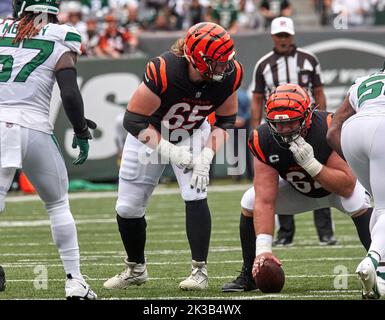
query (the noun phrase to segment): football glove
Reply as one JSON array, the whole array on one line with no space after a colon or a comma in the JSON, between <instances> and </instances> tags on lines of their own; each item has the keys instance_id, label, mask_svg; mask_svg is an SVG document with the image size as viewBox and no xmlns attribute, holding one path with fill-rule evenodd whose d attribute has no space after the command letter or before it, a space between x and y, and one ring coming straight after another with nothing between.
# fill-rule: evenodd
<instances>
[{"instance_id":1,"label":"football glove","mask_svg":"<svg viewBox=\"0 0 385 320\"><path fill-rule=\"evenodd\" d=\"M313 177L319 174L322 169L323 165L318 161L314 158L314 154L313 147L302 138L304 137L300 137L295 140L291 142L289 148L293 154L295 161L305 170Z\"/></svg>"},{"instance_id":2,"label":"football glove","mask_svg":"<svg viewBox=\"0 0 385 320\"><path fill-rule=\"evenodd\" d=\"M205 147L197 157L193 161L193 168L192 177L190 181L190 185L191 189L196 188L198 192L205 192L209 183L209 176L210 166L215 153L211 148Z\"/></svg>"},{"instance_id":3,"label":"football glove","mask_svg":"<svg viewBox=\"0 0 385 320\"><path fill-rule=\"evenodd\" d=\"M266 260L272 260L278 264L280 267L282 264L279 259L274 256L271 252L265 252L260 254L255 257L253 266L252 271L252 276L255 278L257 274L259 274L261 268Z\"/></svg>"},{"instance_id":4,"label":"football glove","mask_svg":"<svg viewBox=\"0 0 385 320\"><path fill-rule=\"evenodd\" d=\"M188 169L192 168L192 155L190 151L190 147L184 146L176 146L162 138L155 150L160 154L162 158L162 164L164 159L165 160L175 165L179 168L184 169Z\"/></svg>"},{"instance_id":5,"label":"football glove","mask_svg":"<svg viewBox=\"0 0 385 320\"><path fill-rule=\"evenodd\" d=\"M80 165L84 163L87 159L88 158L89 146L88 140L92 140L92 136L89 130L90 129L96 129L97 127L96 123L91 120L87 119L85 119L87 124L87 127L80 132L74 134L72 145L72 149L76 149L78 146L80 151L78 156L72 163L75 165Z\"/></svg>"}]
</instances>

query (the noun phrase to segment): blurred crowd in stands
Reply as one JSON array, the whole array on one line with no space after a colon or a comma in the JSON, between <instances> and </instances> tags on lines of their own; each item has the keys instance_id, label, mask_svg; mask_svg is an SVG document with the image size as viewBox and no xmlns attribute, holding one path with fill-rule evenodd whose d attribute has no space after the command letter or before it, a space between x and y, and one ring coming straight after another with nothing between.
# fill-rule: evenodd
<instances>
[{"instance_id":1,"label":"blurred crowd in stands","mask_svg":"<svg viewBox=\"0 0 385 320\"><path fill-rule=\"evenodd\" d=\"M241 30L267 30L271 20L278 16L292 16L295 21L298 7L307 1L310 3L311 10L319 15L319 25L335 27L336 18L342 21L349 28L374 25L385 25L385 0L63 0L59 17L60 23L72 23L82 35L84 55L102 57L118 57L122 54L136 52L141 32L167 31L184 30L196 23L203 21L212 21L220 24L231 33L235 33ZM0 17L10 16L12 12L12 0L0 0Z\"/></svg>"}]
</instances>

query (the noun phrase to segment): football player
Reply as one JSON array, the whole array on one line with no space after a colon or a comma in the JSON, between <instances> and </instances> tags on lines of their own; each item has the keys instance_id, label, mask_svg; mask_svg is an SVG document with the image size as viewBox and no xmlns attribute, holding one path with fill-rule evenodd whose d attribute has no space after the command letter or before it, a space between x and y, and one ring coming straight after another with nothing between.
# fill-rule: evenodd
<instances>
[{"instance_id":1,"label":"football player","mask_svg":"<svg viewBox=\"0 0 385 320\"><path fill-rule=\"evenodd\" d=\"M149 199L165 167L165 163L170 162L177 178L182 198L185 202L186 220L186 230L192 257L192 271L190 276L179 285L182 290L202 290L208 287L207 260L211 228L211 219L207 199L207 189L210 166L215 153L223 144L227 138L226 129L232 128L236 120L237 106L237 90L241 84L243 72L241 65L234 59L235 51L233 41L228 33L217 24L204 22L193 26L188 30L184 38L177 41L171 50L149 61L145 70L142 82L133 95L125 112L124 125L128 132L124 148L119 177L118 199L116 204L117 220L120 233L127 255L126 270L103 283L105 288L126 288L131 285L140 285L148 279L144 250L146 237L146 227L145 210ZM144 163L140 161L140 151L145 142L148 154L160 155L163 161L159 163ZM212 129L205 118L215 110L216 121Z\"/></svg>"},{"instance_id":2,"label":"football player","mask_svg":"<svg viewBox=\"0 0 385 320\"><path fill-rule=\"evenodd\" d=\"M329 143L340 156L345 158L360 182L374 197L374 211L371 218L370 227L372 242L366 257L358 265L356 272L361 280L363 298L376 299L385 294L384 286L385 282L384 263L379 261L385 259L385 188L382 175L385 171L385 155L383 145L383 139L385 132L385 118L384 105L385 101L383 88L385 83L385 73L383 69L379 72L368 76L358 78L348 92L342 104L335 114L327 136ZM379 276L376 280L376 271ZM382 271L378 265L382 265Z\"/></svg>"},{"instance_id":3,"label":"football player","mask_svg":"<svg viewBox=\"0 0 385 320\"><path fill-rule=\"evenodd\" d=\"M66 167L53 134L53 127L49 120L50 101L55 78L58 83L65 112L74 129L73 148L79 147L80 153L73 163L78 166L86 161L89 148L88 140L92 138L89 129L96 129L96 124L84 117L83 101L77 84L76 65L76 56L80 54L81 38L77 30L69 25L58 25L59 0L13 0L14 19L0 19L0 103L0 157L1 161L0 176L0 209L4 211L6 194L12 182L16 169L22 168L42 199L48 212L53 240L58 248L67 278L65 285L65 294L68 299L96 299L96 295L85 281L80 271L80 261L76 227L70 209L68 198L68 180Z\"/></svg>"},{"instance_id":4,"label":"football player","mask_svg":"<svg viewBox=\"0 0 385 320\"><path fill-rule=\"evenodd\" d=\"M222 290L227 292L236 291L247 291L257 289L251 273L255 276L266 259L272 259L280 264L279 260L272 253L272 237L274 230L274 214L296 214L326 207L334 207L352 217L357 229L359 238L367 251L370 245L369 223L371 211L370 198L363 187L356 179L348 165L337 153L330 148L326 140L326 133L332 119L332 114L324 111L313 111L308 93L296 84L279 85L270 96L265 105L266 123L255 129L249 140L249 146L254 156L254 187L246 191L241 202L240 236L244 263L240 276L233 281L225 284Z\"/></svg>"}]
</instances>

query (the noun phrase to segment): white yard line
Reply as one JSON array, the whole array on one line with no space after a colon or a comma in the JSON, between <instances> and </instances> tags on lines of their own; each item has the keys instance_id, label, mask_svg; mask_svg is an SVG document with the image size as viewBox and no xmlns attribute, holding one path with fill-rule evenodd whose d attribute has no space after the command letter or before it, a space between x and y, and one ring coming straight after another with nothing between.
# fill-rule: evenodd
<instances>
[{"instance_id":1,"label":"white yard line","mask_svg":"<svg viewBox=\"0 0 385 320\"><path fill-rule=\"evenodd\" d=\"M285 277L287 278L333 278L337 275L334 274L329 275L291 275ZM149 277L149 281L158 281L171 280L169 281L178 280L184 280L186 277ZM37 281L34 279L7 279L7 282L27 282L27 283ZM234 278L234 276L212 276L208 277L211 279L223 280L230 279ZM86 281L105 281L107 278L87 278ZM322 292L328 293L335 292L347 292L347 290L326 290ZM49 282L60 282L64 281L64 277L63 279L54 278L56 279L48 279L48 283ZM356 274L347 274L346 277L356 277ZM39 282L47 282L39 279ZM316 291L312 290L314 291L309 291L314 293L320 291Z\"/></svg>"},{"instance_id":2,"label":"white yard line","mask_svg":"<svg viewBox=\"0 0 385 320\"><path fill-rule=\"evenodd\" d=\"M148 255L168 255L187 254L191 251L186 249L184 250L147 250L146 253ZM29 252L23 253L13 253L7 252L9 253L0 253L0 257L3 256L28 256L32 255L37 256L49 256L57 254L55 253L33 253ZM103 255L114 255L118 254L124 255L124 251L100 251L94 250L96 251L81 251L82 256L89 255L94 255L97 253ZM241 250L239 246L233 247L211 247L209 252L216 252L214 253L225 252L232 252ZM298 249L301 250L308 249L325 250L326 246L325 247L319 246L297 246L299 247L283 248L275 248L275 250L281 249L288 250ZM333 246L327 248L332 249L361 248L361 245L349 245L347 246Z\"/></svg>"},{"instance_id":3,"label":"white yard line","mask_svg":"<svg viewBox=\"0 0 385 320\"><path fill-rule=\"evenodd\" d=\"M3 261L2 265L3 267L18 268L33 268L37 266L44 266L48 268L53 267L63 267L58 257L54 259L45 259L39 260L27 259L23 259L17 262L8 263ZM81 258L81 262L82 266L124 266L123 262L124 254L116 256L104 256L110 259L115 258L120 260L115 263L109 263L97 262L94 260L100 259L100 256L90 257L85 257ZM335 257L325 258L318 258L296 259L281 259L281 261L285 263L298 262L313 262L326 261L359 261L363 257L344 257L346 258ZM183 265L187 265L190 263L186 260L187 261L168 262L170 261L162 262L148 262L147 265L152 266L158 266ZM221 264L242 264L242 260L222 260L220 261L209 261L208 264L210 265ZM313 275L304 275L304 277L313 277ZM314 275L314 277L323 277L318 275ZM286 275L286 277L293 277L290 275ZM333 273L333 277L337 276ZM91 262L85 262L87 261L93 261Z\"/></svg>"},{"instance_id":4,"label":"white yard line","mask_svg":"<svg viewBox=\"0 0 385 320\"><path fill-rule=\"evenodd\" d=\"M70 200L84 199L87 198L91 199L110 198L117 198L117 190L112 192L88 192L70 193L69 196ZM241 191L245 191L253 185L240 184L242 185L236 184L237 185L210 186L209 188L210 192L226 192ZM19 196L11 196L6 198L6 202L16 202L37 201L41 199L36 195L21 195ZM179 194L180 192L179 188L171 188L159 187L154 190L153 195L170 195Z\"/></svg>"}]
</instances>

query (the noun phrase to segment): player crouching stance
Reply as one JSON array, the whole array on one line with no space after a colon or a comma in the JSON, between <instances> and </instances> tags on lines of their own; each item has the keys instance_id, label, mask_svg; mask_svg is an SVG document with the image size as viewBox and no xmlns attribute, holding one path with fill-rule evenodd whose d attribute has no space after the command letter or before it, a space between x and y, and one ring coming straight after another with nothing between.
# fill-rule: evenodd
<instances>
[{"instance_id":1,"label":"player crouching stance","mask_svg":"<svg viewBox=\"0 0 385 320\"><path fill-rule=\"evenodd\" d=\"M185 38L177 41L172 50L153 59L148 63L141 83L131 98L124 119L124 126L128 132L123 152L119 176L118 199L116 205L118 227L127 255L125 271L109 279L104 283L104 287L110 289L123 289L130 286L143 284L148 278L144 252L146 237L146 225L145 212L148 201L167 163L171 163L178 182L182 198L185 202L186 222L186 231L191 251L192 261L192 271L189 277L180 283L179 287L184 290L204 290L208 285L207 260L211 229L211 218L207 200L207 188L210 166L215 153L225 142L228 136L226 129L232 128L235 122L237 110L237 90L241 83L243 73L241 65L234 59L235 52L233 41L228 33L221 27L213 23L201 23L191 27L187 32ZM145 163L140 160L139 151L146 147L149 155L161 156L165 161L154 163ZM212 129L205 118L214 111L217 119Z\"/></svg>"},{"instance_id":2,"label":"player crouching stance","mask_svg":"<svg viewBox=\"0 0 385 320\"><path fill-rule=\"evenodd\" d=\"M249 141L249 146L254 156L254 187L246 191L241 202L242 211L240 223L240 234L244 264L241 275L235 280L224 285L223 292L256 290L252 276L256 275L265 260L270 259L280 262L272 253L272 238L274 230L274 214L295 214L325 207L334 207L352 217L357 229L359 238L367 251L370 245L369 223L371 211L370 204L370 197L362 186L356 179L348 165L338 154L329 147L326 138L328 127L332 119L332 114L325 112L312 110L309 96L305 90L294 84L285 84L277 87L266 103L266 123L255 129Z\"/></svg>"}]
</instances>

